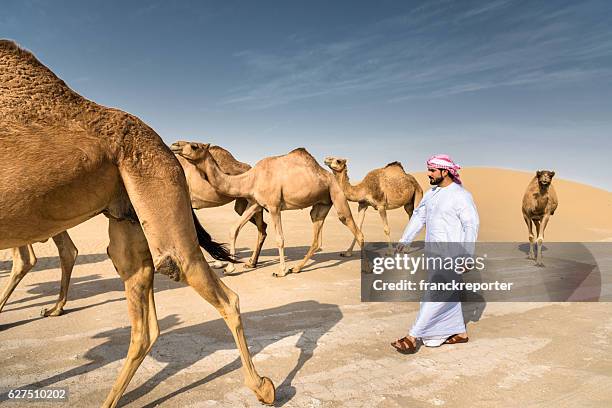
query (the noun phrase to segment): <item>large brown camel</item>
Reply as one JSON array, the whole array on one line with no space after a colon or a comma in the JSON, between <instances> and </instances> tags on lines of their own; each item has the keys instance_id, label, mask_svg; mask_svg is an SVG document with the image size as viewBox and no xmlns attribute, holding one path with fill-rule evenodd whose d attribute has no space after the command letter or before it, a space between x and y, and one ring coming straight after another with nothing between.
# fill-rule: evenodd
<instances>
[{"instance_id":1,"label":"large brown camel","mask_svg":"<svg viewBox=\"0 0 612 408\"><path fill-rule=\"evenodd\" d=\"M295 273L299 272L318 248L320 233L324 220L333 204L337 212L339 219L350 229L361 248L363 244L363 235L355 224L347 201L339 185L332 174L323 169L311 155L303 148L296 149L285 155L266 158L260 161L251 170L236 176L230 176L222 172L215 160L209 153L209 145L182 141L172 144L171 149L196 165L215 189L227 196L247 198L255 203L244 212L241 219L232 229L230 240L230 254L235 255L235 242L238 232L251 216L262 209L268 210L275 228L280 260L280 272L273 275L281 277L288 273L284 257L284 238L280 211L312 207L310 214L313 225L313 242L303 260L290 271Z\"/></svg>"},{"instance_id":2,"label":"large brown camel","mask_svg":"<svg viewBox=\"0 0 612 408\"><path fill-rule=\"evenodd\" d=\"M42 308L41 315L45 317L52 316L60 316L63 312L63 308L67 300L67 295L70 279L77 255L78 251L67 232L64 231L52 237L58 249L62 274L59 297L55 305L50 309ZM11 272L6 286L0 297L0 313L16 287L26 274L35 266L37 260L31 244L13 248L13 263Z\"/></svg>"},{"instance_id":3,"label":"large brown camel","mask_svg":"<svg viewBox=\"0 0 612 408\"><path fill-rule=\"evenodd\" d=\"M350 184L348 174L347 159L335 157L327 157L324 162L332 171L349 201L358 202L358 228L362 229L366 211L370 206L377 210L382 220L385 234L388 242L388 254L393 252L387 216L387 210L403 207L410 218L423 195L423 191L416 179L411 175L405 172L400 162L393 162L388 164L383 168L375 169L367 173L363 180L354 186ZM354 240L343 256L351 256L355 244Z\"/></svg>"},{"instance_id":4,"label":"large brown camel","mask_svg":"<svg viewBox=\"0 0 612 408\"><path fill-rule=\"evenodd\" d=\"M522 210L523 216L528 228L530 245L528 259L536 259L536 266L543 266L542 257L542 249L544 237L544 232L548 223L550 216L553 215L558 205L558 201L555 189L551 183L555 173L554 171L542 170L538 170L533 178L530 182L523 197L522 206ZM537 257L534 253L534 240L537 241ZM536 230L536 235L533 234L533 224L535 224Z\"/></svg>"},{"instance_id":5,"label":"large brown camel","mask_svg":"<svg viewBox=\"0 0 612 408\"><path fill-rule=\"evenodd\" d=\"M184 170L190 194L192 208L197 209L209 208L221 206L235 200L234 209L241 216L250 204L247 199L230 197L222 194L217 191L202 174L195 165L181 156L176 156ZM236 175L241 174L249 170L251 166L235 159L231 153L225 149L219 146L210 146L209 151L212 156L218 164L222 172L229 175ZM267 226L263 219L263 213L260 211L254 214L250 221L257 226L258 232L257 243L249 261L243 266L247 267L255 267L257 263L263 244L267 235L266 230ZM234 264L230 262L225 270L229 272L234 269ZM212 266L217 267L221 267L224 265L219 261Z\"/></svg>"},{"instance_id":6,"label":"large brown camel","mask_svg":"<svg viewBox=\"0 0 612 408\"><path fill-rule=\"evenodd\" d=\"M109 218L109 245L107 252L124 283L129 316L132 324L131 339L126 360L103 406L114 408L159 334L154 301L153 276L155 270L189 285L218 310L232 332L242 360L246 385L254 391L260 401L270 404L274 401L274 385L269 379L259 376L251 359L241 321L238 298L212 271L205 261L199 245L216 257L231 259L200 225L191 207L184 173L177 159L154 131L138 118L122 111L98 105L78 95L31 54L10 41L0 40L0 47L0 195L0 249L20 247L51 237L101 213Z\"/></svg>"},{"instance_id":7,"label":"large brown camel","mask_svg":"<svg viewBox=\"0 0 612 408\"><path fill-rule=\"evenodd\" d=\"M236 199L219 194L202 176L195 166L180 156L176 156L185 172L193 209L211 208L224 205L235 200L234 210L241 216L249 204L247 200L242 198ZM71 275L78 251L67 232L63 231L52 238L58 248L62 273L59 298L55 306L50 309L42 308L41 315L45 317L62 315L67 299L67 294ZM26 274L35 266L37 259L31 245L13 248L13 266L6 286L0 298L0 313L16 287ZM251 168L248 164L238 161L226 150L218 146L211 146L210 151L224 172L231 175L240 174ZM258 212L249 220L257 226L259 233L257 243L251 258L245 266L250 267L255 267L266 236L266 224L263 220L262 212ZM217 260L213 266L219 268L224 266L223 261ZM233 266L231 262L227 264Z\"/></svg>"}]
</instances>

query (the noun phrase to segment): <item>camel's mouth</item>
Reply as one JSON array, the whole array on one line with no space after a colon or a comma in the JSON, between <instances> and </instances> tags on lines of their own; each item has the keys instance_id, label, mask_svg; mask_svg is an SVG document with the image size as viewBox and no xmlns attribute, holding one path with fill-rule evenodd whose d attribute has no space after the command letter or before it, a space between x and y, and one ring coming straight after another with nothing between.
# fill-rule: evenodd
<instances>
[{"instance_id":1,"label":"camel's mouth","mask_svg":"<svg viewBox=\"0 0 612 408\"><path fill-rule=\"evenodd\" d=\"M173 143L170 147L170 149L172 152L177 154L182 152L182 145L181 145L177 143Z\"/></svg>"}]
</instances>

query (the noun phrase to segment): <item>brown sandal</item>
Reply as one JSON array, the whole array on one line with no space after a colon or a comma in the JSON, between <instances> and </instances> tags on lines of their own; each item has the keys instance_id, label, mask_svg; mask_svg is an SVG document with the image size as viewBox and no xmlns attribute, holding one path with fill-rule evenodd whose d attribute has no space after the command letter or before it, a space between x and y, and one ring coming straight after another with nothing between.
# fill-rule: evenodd
<instances>
[{"instance_id":1,"label":"brown sandal","mask_svg":"<svg viewBox=\"0 0 612 408\"><path fill-rule=\"evenodd\" d=\"M462 337L458 335L454 335L450 337L442 344L453 344L466 343L469 341L469 337Z\"/></svg>"},{"instance_id":2,"label":"brown sandal","mask_svg":"<svg viewBox=\"0 0 612 408\"><path fill-rule=\"evenodd\" d=\"M411 341L408 337L404 337L404 338L399 339L392 343L390 344L399 352L405 354L411 354L417 351L417 346L411 342Z\"/></svg>"}]
</instances>

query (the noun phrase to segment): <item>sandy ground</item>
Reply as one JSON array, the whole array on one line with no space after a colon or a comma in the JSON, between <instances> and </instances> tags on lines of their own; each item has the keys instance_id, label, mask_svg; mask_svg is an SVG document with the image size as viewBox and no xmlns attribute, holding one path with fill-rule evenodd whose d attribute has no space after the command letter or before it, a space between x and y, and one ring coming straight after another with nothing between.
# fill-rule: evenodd
<instances>
[{"instance_id":1,"label":"sandy ground","mask_svg":"<svg viewBox=\"0 0 612 408\"><path fill-rule=\"evenodd\" d=\"M302 273L279 279L271 276L278 266L272 229L263 251L259 268L222 279L239 294L248 339L259 372L272 378L277 386L277 407L396 407L455 406L466 407L513 406L562 407L577 406L612 407L612 308L610 303L495 303L466 305L465 312L471 342L433 349L421 348L417 354L408 356L396 353L388 343L405 334L417 314L417 303L359 303L359 260L338 257L352 238L331 211L325 224L323 248ZM59 288L59 260L52 242L34 245L39 260L35 269L25 277L0 316L0 391L36 384L51 387L69 387L69 407L100 406L117 375L129 345L129 322L121 283L104 251L108 242L105 217L97 217L69 231L80 251L74 271L65 316L40 319L40 309L54 304ZM238 356L230 334L217 313L190 289L157 274L154 290L162 334L132 381L120 404L127 406L244 407L259 406L253 394L243 385ZM464 169L465 185L472 191L481 214L481 240L525 241L527 235L520 211L521 198L531 174L494 169ZM612 193L563 180L555 180L560 202L559 210L550 223L546 239L560 241L612 241ZM283 213L288 262L300 260L310 242L312 230L307 210ZM230 206L197 212L204 225L218 241L226 239L228 226L237 219ZM379 218L371 209L363 229L368 240L384 240ZM399 238L408 218L401 209L389 212L393 239ZM237 242L244 258L255 241L256 228L248 224ZM0 250L0 284L4 284L11 267L10 252ZM57 403L21 403L25 406L63 406ZM18 406L17 402L0 402L7 406ZM417 175L425 184L424 174Z\"/></svg>"}]
</instances>

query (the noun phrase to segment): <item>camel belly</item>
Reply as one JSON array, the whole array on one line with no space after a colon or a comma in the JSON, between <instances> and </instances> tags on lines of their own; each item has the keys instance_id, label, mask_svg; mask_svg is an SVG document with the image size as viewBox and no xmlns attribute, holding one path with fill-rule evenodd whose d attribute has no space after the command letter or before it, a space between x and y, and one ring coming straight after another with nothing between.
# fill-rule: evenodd
<instances>
[{"instance_id":1,"label":"camel belly","mask_svg":"<svg viewBox=\"0 0 612 408\"><path fill-rule=\"evenodd\" d=\"M119 190L120 180L116 167L107 160L99 159L91 149L87 151L75 146L54 144L52 139L48 139L46 146L40 143L26 144L20 143L19 149L3 158L0 164L0 248L10 248L46 239L58 233L74 226L100 213L109 203ZM2 146L9 154L16 143L2 140Z\"/></svg>"}]
</instances>

